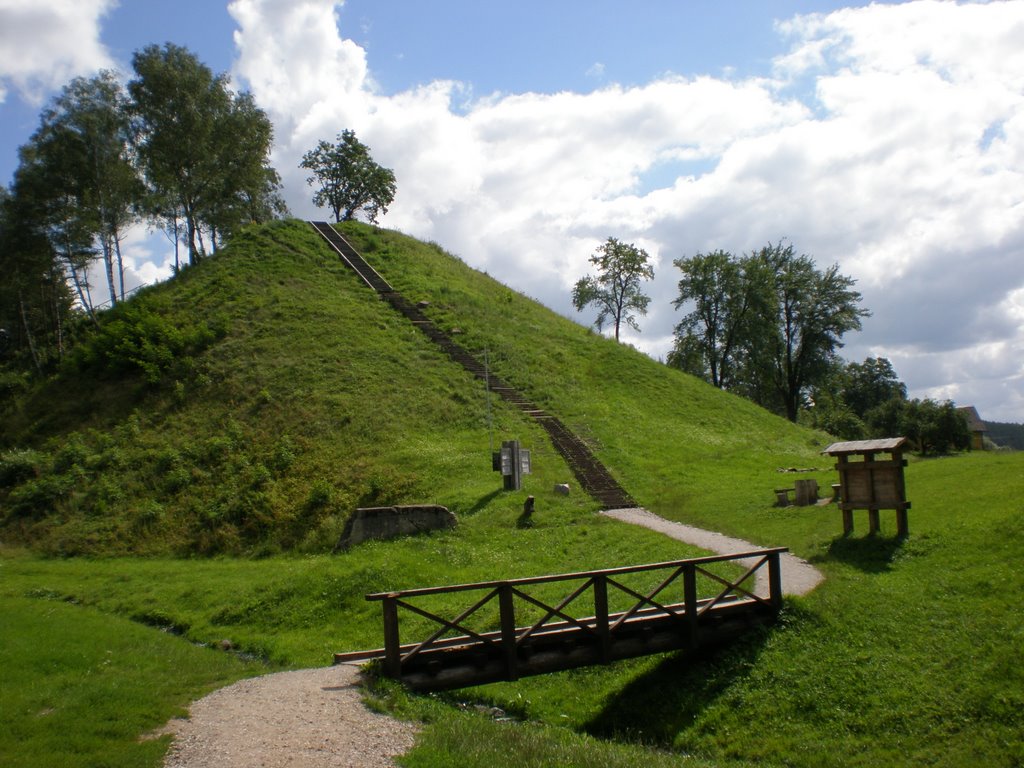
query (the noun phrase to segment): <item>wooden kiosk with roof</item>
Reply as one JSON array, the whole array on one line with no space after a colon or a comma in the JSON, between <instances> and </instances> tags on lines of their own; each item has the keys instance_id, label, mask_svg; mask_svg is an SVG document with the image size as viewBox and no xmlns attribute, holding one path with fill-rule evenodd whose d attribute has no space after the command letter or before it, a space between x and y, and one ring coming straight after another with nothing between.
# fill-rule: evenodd
<instances>
[{"instance_id":1,"label":"wooden kiosk with roof","mask_svg":"<svg viewBox=\"0 0 1024 768\"><path fill-rule=\"evenodd\" d=\"M822 454L837 457L835 468L839 471L839 505L843 515L843 535L850 535L853 531L853 509L867 509L870 535L879 532L879 509L892 509L896 511L898 534L902 538L908 535L907 510L912 506L906 499L903 468L908 464L902 457L903 449L907 441L905 437L833 443ZM889 454L877 459L876 454Z\"/></svg>"}]
</instances>

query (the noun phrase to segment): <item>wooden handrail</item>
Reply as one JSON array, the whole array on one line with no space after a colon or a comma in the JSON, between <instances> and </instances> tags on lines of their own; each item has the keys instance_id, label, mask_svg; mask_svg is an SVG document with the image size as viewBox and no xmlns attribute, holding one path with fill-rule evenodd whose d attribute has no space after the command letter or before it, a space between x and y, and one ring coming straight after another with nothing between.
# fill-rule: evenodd
<instances>
[{"instance_id":1,"label":"wooden handrail","mask_svg":"<svg viewBox=\"0 0 1024 768\"><path fill-rule=\"evenodd\" d=\"M689 564L699 565L766 556L777 553L789 552L787 547L779 547L722 555L714 555L688 559L589 571L501 580L433 587L398 590L369 594L364 597L368 601L379 601L391 597L410 597L480 589L495 589L506 585L515 586L588 578L599 575L607 576L641 572L682 566Z\"/></svg>"},{"instance_id":2,"label":"wooden handrail","mask_svg":"<svg viewBox=\"0 0 1024 768\"><path fill-rule=\"evenodd\" d=\"M699 608L698 615L702 614L711 609L722 599L732 591L739 592L758 602L769 604L773 603L771 596L766 600L739 586L743 582L763 566L769 559L766 555L752 566L736 581L731 582L717 575L703 569L696 569L706 576L726 586L713 600Z\"/></svg>"},{"instance_id":3,"label":"wooden handrail","mask_svg":"<svg viewBox=\"0 0 1024 768\"><path fill-rule=\"evenodd\" d=\"M589 633L593 630L577 619L563 612L566 607L593 585L593 579L589 579L553 608L538 599L519 590L513 590L514 594L546 611L545 615L532 626L521 633L517 639L517 644L520 644L531 636L554 616L558 616L567 622L572 624Z\"/></svg>"}]
</instances>

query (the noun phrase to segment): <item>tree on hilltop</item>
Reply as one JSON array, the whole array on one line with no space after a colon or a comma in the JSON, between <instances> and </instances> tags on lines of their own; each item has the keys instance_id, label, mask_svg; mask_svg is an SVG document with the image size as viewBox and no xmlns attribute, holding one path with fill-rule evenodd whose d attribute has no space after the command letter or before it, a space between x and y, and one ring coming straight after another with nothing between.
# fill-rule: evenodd
<instances>
[{"instance_id":1,"label":"tree on hilltop","mask_svg":"<svg viewBox=\"0 0 1024 768\"><path fill-rule=\"evenodd\" d=\"M339 135L336 145L321 139L316 148L305 153L299 167L311 171L312 175L307 178L307 184L319 186L313 197L314 205L331 208L336 222L352 220L360 212L365 213L370 223L376 223L378 214L385 214L396 193L396 180L392 170L379 165L372 159L368 147L358 140L353 130L346 129Z\"/></svg>"},{"instance_id":2,"label":"tree on hilltop","mask_svg":"<svg viewBox=\"0 0 1024 768\"><path fill-rule=\"evenodd\" d=\"M572 299L574 307L579 311L592 304L599 308L595 324L600 332L609 319L613 324L615 340L619 341L621 325L623 321L635 330L640 330L633 311L645 316L650 298L640 291L640 281L654 279L654 269L649 263L649 256L644 250L611 237L588 259L598 270L597 276L587 275L579 280L573 288Z\"/></svg>"},{"instance_id":3,"label":"tree on hilltop","mask_svg":"<svg viewBox=\"0 0 1024 768\"><path fill-rule=\"evenodd\" d=\"M285 213L278 176L268 162L273 126L249 95L229 92L225 75L216 76L188 50L169 44L137 50L133 58L136 77L125 89L111 72L73 80L41 111L39 127L20 151L12 186L0 196L0 324L8 348L3 360L41 373L61 358L80 325L72 322L81 311L97 323L92 296L93 267L101 261L111 304L125 297L125 271L121 255L124 232L142 216L157 222L174 237L176 268L179 242L186 241L192 263L247 222L265 220Z\"/></svg>"},{"instance_id":4,"label":"tree on hilltop","mask_svg":"<svg viewBox=\"0 0 1024 768\"><path fill-rule=\"evenodd\" d=\"M29 247L33 255L47 254L54 263L55 271L71 283L83 310L92 317L93 307L88 272L89 266L97 257L92 219L76 193L75 163L67 157L68 145L62 142L29 143L19 148L19 163L12 188L11 220L24 230L25 237L19 238L23 245L32 233L47 243L41 250L39 239L33 238ZM18 260L23 255L12 249L2 254L5 272L8 261Z\"/></svg>"},{"instance_id":5,"label":"tree on hilltop","mask_svg":"<svg viewBox=\"0 0 1024 768\"><path fill-rule=\"evenodd\" d=\"M14 362L15 367L42 373L51 361L58 360L63 355L65 330L71 318L73 299L65 269L44 227L40 225L37 201L25 189L26 179L24 173L19 171L20 190L9 191L0 186L0 275L0 330L5 338L4 349L0 354L0 363ZM0 389L0 402L6 393Z\"/></svg>"},{"instance_id":6,"label":"tree on hilltop","mask_svg":"<svg viewBox=\"0 0 1024 768\"><path fill-rule=\"evenodd\" d=\"M256 106L250 95L230 92L226 74L216 75L185 48L169 43L162 47L152 45L135 53L132 64L137 76L129 85L136 122L138 159L151 193L147 207L154 217L183 219L190 262L194 263L208 252L203 230L209 234L211 250L239 225L263 218L280 207L275 174L268 163L273 128L265 113Z\"/></svg>"},{"instance_id":7,"label":"tree on hilltop","mask_svg":"<svg viewBox=\"0 0 1024 768\"><path fill-rule=\"evenodd\" d=\"M46 167L43 171L55 185L49 191L50 196L64 196L66 204L75 206L82 225L99 247L112 304L125 296L124 268L120 246L126 229L137 219L135 207L142 186L131 160L131 129L124 90L112 72L105 71L92 78L76 78L69 83L42 114L40 127L30 139L34 160Z\"/></svg>"},{"instance_id":8,"label":"tree on hilltop","mask_svg":"<svg viewBox=\"0 0 1024 768\"><path fill-rule=\"evenodd\" d=\"M142 184L131 161L131 134L124 91L112 73L103 72L92 78L74 78L42 112L39 127L19 150L19 164L12 189L18 202L14 209L24 215L24 224L49 240L53 253L75 285L82 307L91 314L92 307L87 270L96 259L101 259L112 304L124 296L124 269L120 247L125 229L136 219L135 204Z\"/></svg>"}]
</instances>

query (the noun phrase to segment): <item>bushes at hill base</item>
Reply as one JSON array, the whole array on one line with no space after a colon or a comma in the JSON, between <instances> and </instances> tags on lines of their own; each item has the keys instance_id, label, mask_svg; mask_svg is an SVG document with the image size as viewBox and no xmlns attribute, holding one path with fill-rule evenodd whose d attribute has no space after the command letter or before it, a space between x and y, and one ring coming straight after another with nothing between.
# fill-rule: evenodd
<instances>
[{"instance_id":1,"label":"bushes at hill base","mask_svg":"<svg viewBox=\"0 0 1024 768\"><path fill-rule=\"evenodd\" d=\"M308 488L289 473L297 452L288 434L267 442L237 425L225 425L222 433L186 446L155 445L139 438L138 418L132 418L109 434L92 431L74 433L36 450L18 449L0 453L0 521L6 543L25 544L52 555L151 553L172 554L241 554L298 549L329 550L339 535L346 513L368 489L358 477L348 479L356 488L320 480Z\"/></svg>"},{"instance_id":2,"label":"bushes at hill base","mask_svg":"<svg viewBox=\"0 0 1024 768\"><path fill-rule=\"evenodd\" d=\"M940 403L930 400L893 398L869 410L862 419L840 399L822 398L807 414L805 421L807 425L846 440L855 440L903 436L908 438L911 449L925 455L940 455L971 449L971 440L966 419L951 400Z\"/></svg>"},{"instance_id":3,"label":"bushes at hill base","mask_svg":"<svg viewBox=\"0 0 1024 768\"><path fill-rule=\"evenodd\" d=\"M918 400L893 399L869 411L867 419L872 437L905 436L914 449L925 455L937 455L969 449L971 445L971 438L966 419L953 402L948 400L940 404L930 399Z\"/></svg>"}]
</instances>

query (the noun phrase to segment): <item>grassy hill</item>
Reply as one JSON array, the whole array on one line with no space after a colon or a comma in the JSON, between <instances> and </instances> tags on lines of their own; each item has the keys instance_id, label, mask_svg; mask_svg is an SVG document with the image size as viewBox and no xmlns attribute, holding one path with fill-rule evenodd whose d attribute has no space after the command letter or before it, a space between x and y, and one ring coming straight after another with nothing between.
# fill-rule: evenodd
<instances>
[{"instance_id":1,"label":"grassy hill","mask_svg":"<svg viewBox=\"0 0 1024 768\"><path fill-rule=\"evenodd\" d=\"M489 406L482 387L358 281L302 222L285 222L251 230L218 255L167 283L150 288L103 318L101 333L77 351L71 365L5 418L0 484L5 539L55 554L170 553L246 553L293 550L322 551L334 544L346 515L356 506L386 503L441 502L460 515L487 505L498 478L490 472L490 442L518 437L535 452L534 490L572 477L541 431L495 397ZM665 514L711 520L724 489L730 504L760 502L770 491L774 467L812 463L825 438L791 426L738 398L731 397L574 324L432 247L395 233L350 224L347 232L369 261L412 301L429 301L428 314L472 352L487 352L495 373L522 389L584 437L637 500ZM579 496L555 506L586 507L590 501ZM750 472L746 486L734 489L731 478Z\"/></svg>"},{"instance_id":2,"label":"grassy hill","mask_svg":"<svg viewBox=\"0 0 1024 768\"><path fill-rule=\"evenodd\" d=\"M519 437L533 452L534 471L521 492L504 492L491 468L487 402L481 387L345 270L304 223L281 222L252 229L221 253L105 317L103 330L67 370L3 414L0 469L0 705L8 727L0 733L0 765L158 766L167 740L138 740L210 688L267 670L327 664L333 651L380 646L380 608L362 599L367 592L674 559L697 553L664 537L593 515L597 505L579 493L558 497L550 487L572 478L542 431L496 399L491 402L494 441ZM806 598L789 600L780 625L716 653L664 655L436 696L411 696L386 683L371 692L375 704L427 723L407 766L749 766L1021 765L1024 761L1024 639L1014 599L1023 588L1024 454L977 454L913 462L907 469L911 536L897 541L892 517L883 513L883 535L843 537L835 508L772 508L779 467L817 467L820 484L835 478L819 451L829 438L803 430L571 323L429 245L360 225L346 225L346 234L384 276L471 351L487 350L494 371L580 433L633 496L659 514L795 550L826 572L826 582ZM353 506L386 502L437 502L459 516L457 529L327 555ZM516 524L527 493L538 498L532 526ZM495 722L485 712L494 705L526 722Z\"/></svg>"}]
</instances>

